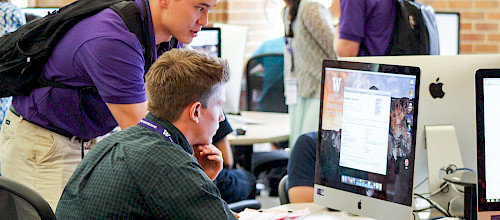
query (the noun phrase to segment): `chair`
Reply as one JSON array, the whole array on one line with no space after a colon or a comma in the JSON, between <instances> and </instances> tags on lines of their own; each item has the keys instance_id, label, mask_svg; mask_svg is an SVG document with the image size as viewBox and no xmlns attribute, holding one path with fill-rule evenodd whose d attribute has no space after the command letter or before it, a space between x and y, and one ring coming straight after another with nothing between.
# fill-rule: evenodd
<instances>
[{"instance_id":1,"label":"chair","mask_svg":"<svg viewBox=\"0 0 500 220\"><path fill-rule=\"evenodd\" d=\"M286 175L280 180L279 184L278 189L279 200L281 205L287 204L290 203L290 202L287 189L286 188L287 183L288 175Z\"/></svg>"},{"instance_id":2,"label":"chair","mask_svg":"<svg viewBox=\"0 0 500 220\"><path fill-rule=\"evenodd\" d=\"M245 74L246 74L247 90L247 110L254 111L277 112L288 112L288 109L285 103L283 73L284 63L283 54L277 53L266 53L268 54L263 54L250 58L247 64Z\"/></svg>"},{"instance_id":3,"label":"chair","mask_svg":"<svg viewBox=\"0 0 500 220\"><path fill-rule=\"evenodd\" d=\"M251 159L252 167L252 173L257 177L255 178L263 181L265 186L268 187L270 196L278 196L278 190L279 182L287 173L287 166L290 155L289 151L283 150L276 150L268 152L254 152L252 155L252 161Z\"/></svg>"},{"instance_id":4,"label":"chair","mask_svg":"<svg viewBox=\"0 0 500 220\"><path fill-rule=\"evenodd\" d=\"M42 220L55 220L56 218L51 208L45 199L39 194L33 190L19 183L2 176L0 176L0 219L19 220L41 219Z\"/></svg>"}]
</instances>

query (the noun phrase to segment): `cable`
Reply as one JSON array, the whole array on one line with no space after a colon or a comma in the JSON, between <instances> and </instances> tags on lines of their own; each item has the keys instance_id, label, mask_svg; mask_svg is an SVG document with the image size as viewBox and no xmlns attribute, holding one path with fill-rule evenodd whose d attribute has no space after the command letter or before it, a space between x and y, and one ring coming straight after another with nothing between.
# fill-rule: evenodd
<instances>
[{"instance_id":1,"label":"cable","mask_svg":"<svg viewBox=\"0 0 500 220\"><path fill-rule=\"evenodd\" d=\"M432 207L434 208L447 217L451 217L451 216L448 212L448 211L443 208L438 204L428 198L425 197L419 194L415 193L414 194L414 195L419 197L427 201L431 206Z\"/></svg>"},{"instance_id":2,"label":"cable","mask_svg":"<svg viewBox=\"0 0 500 220\"><path fill-rule=\"evenodd\" d=\"M421 185L427 181L428 181L429 178L428 177L423 180L418 184L414 187L414 190L421 186Z\"/></svg>"}]
</instances>

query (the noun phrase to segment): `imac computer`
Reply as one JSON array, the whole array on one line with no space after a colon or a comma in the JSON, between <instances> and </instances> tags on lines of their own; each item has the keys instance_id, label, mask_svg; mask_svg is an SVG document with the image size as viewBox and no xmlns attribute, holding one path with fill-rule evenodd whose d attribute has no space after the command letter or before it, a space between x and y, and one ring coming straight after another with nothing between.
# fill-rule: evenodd
<instances>
[{"instance_id":1,"label":"imac computer","mask_svg":"<svg viewBox=\"0 0 500 220\"><path fill-rule=\"evenodd\" d=\"M324 60L323 67L319 136L314 192L314 203L372 218L381 219L407 220L412 219L414 161L418 106L420 71L417 67L348 62L344 61Z\"/></svg>"},{"instance_id":2,"label":"imac computer","mask_svg":"<svg viewBox=\"0 0 500 220\"><path fill-rule=\"evenodd\" d=\"M460 48L460 14L456 12L436 12L435 15L438 31L439 41L440 55L455 55L459 54Z\"/></svg>"},{"instance_id":3,"label":"imac computer","mask_svg":"<svg viewBox=\"0 0 500 220\"><path fill-rule=\"evenodd\" d=\"M476 91L477 143L477 154L478 202L478 220L485 220L500 219L500 160L497 159L500 154L500 136L497 134L500 129L500 98L499 99L500 89L500 69L481 69L476 72Z\"/></svg>"},{"instance_id":4,"label":"imac computer","mask_svg":"<svg viewBox=\"0 0 500 220\"><path fill-rule=\"evenodd\" d=\"M476 130L475 125L476 121L475 100L475 73L478 68L500 68L500 54L483 54L478 55L432 56L396 56L362 57L342 58L342 60L399 65L419 66L421 70L421 81L416 146L416 163L414 184L416 193L429 193L439 190L444 181L441 169L453 164L458 168L465 167L476 171ZM458 194L449 193L441 194L432 199L446 209L450 200ZM444 144L438 144L442 142L444 137Z\"/></svg>"},{"instance_id":5,"label":"imac computer","mask_svg":"<svg viewBox=\"0 0 500 220\"><path fill-rule=\"evenodd\" d=\"M185 45L185 47L190 48L192 48L199 51L205 52L210 55L213 56L217 57L221 57L221 32L220 28L216 27L203 27L198 33L197 35L189 45Z\"/></svg>"}]
</instances>

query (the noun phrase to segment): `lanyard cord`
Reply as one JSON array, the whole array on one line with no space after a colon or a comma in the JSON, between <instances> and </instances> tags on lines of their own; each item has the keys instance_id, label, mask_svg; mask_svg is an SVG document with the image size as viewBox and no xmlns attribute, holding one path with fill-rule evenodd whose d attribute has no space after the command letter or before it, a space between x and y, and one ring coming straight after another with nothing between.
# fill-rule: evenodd
<instances>
[{"instance_id":1,"label":"lanyard cord","mask_svg":"<svg viewBox=\"0 0 500 220\"><path fill-rule=\"evenodd\" d=\"M166 138L169 141L173 143L176 143L173 139L169 132L165 128L160 125L153 122L145 118L144 118L137 124L140 125L156 132L160 134Z\"/></svg>"}]
</instances>

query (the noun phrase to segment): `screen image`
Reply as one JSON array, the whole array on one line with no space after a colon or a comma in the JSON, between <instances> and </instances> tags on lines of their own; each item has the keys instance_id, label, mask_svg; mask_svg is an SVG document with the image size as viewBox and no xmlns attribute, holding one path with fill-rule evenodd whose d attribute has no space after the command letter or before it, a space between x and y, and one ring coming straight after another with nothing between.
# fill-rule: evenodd
<instances>
[{"instance_id":1,"label":"screen image","mask_svg":"<svg viewBox=\"0 0 500 220\"><path fill-rule=\"evenodd\" d=\"M221 42L220 38L221 34L219 28L205 27L204 27L193 40L189 45L185 45L185 47L194 49L200 51L204 52L212 56L219 57L221 57L221 53L220 46Z\"/></svg>"},{"instance_id":2,"label":"screen image","mask_svg":"<svg viewBox=\"0 0 500 220\"><path fill-rule=\"evenodd\" d=\"M415 117L414 109L417 80L415 75L396 74L357 70L330 68L325 69L320 126L319 130L320 136L315 183L320 185L408 206L412 204L413 181L415 148Z\"/></svg>"},{"instance_id":3,"label":"screen image","mask_svg":"<svg viewBox=\"0 0 500 220\"><path fill-rule=\"evenodd\" d=\"M500 129L500 114L498 114L500 107L500 100L498 97L500 90L500 78L484 78L483 86L484 90L484 153L486 188L486 202L500 202L500 188L497 183L500 183L500 174L499 170L500 164L500 160L498 160L498 155L500 155L500 138L497 133Z\"/></svg>"}]
</instances>

